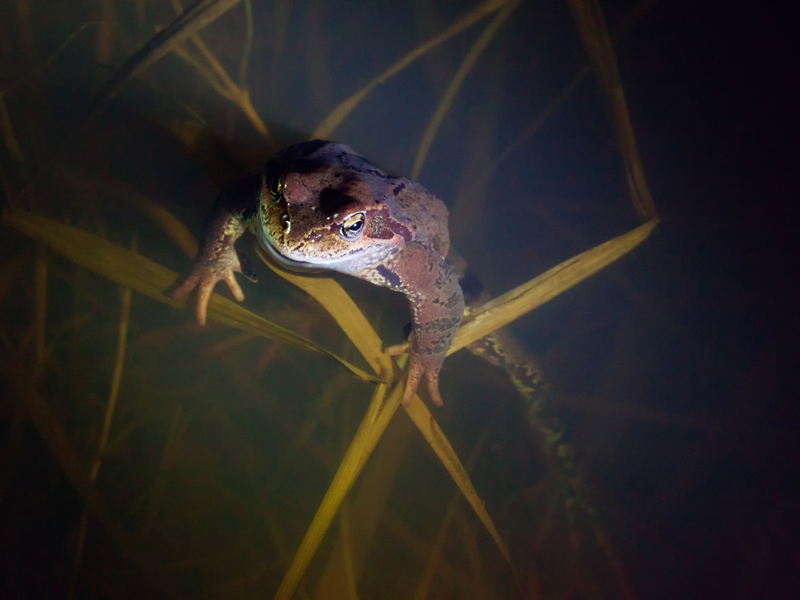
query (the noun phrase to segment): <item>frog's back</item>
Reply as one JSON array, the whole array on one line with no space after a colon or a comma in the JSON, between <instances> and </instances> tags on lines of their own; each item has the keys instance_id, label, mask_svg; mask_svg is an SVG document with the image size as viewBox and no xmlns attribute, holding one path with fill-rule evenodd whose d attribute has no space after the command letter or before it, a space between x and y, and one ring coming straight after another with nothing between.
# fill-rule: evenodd
<instances>
[{"instance_id":1,"label":"frog's back","mask_svg":"<svg viewBox=\"0 0 800 600\"><path fill-rule=\"evenodd\" d=\"M364 157L345 144L315 140L292 146L283 151L270 161L274 168L285 170L294 161L306 161L323 163L341 171L348 171L354 174L369 187L373 198L382 199L387 202L394 217L404 222L411 233L412 239L435 250L444 259L449 251L448 212L445 204L420 184L406 178L390 176L372 164Z\"/></svg>"},{"instance_id":2,"label":"frog's back","mask_svg":"<svg viewBox=\"0 0 800 600\"><path fill-rule=\"evenodd\" d=\"M394 178L395 184L392 189L397 191L391 200L395 213L415 224L414 240L434 249L442 258L446 257L449 250L448 211L445 204L420 184L402 177Z\"/></svg>"}]
</instances>

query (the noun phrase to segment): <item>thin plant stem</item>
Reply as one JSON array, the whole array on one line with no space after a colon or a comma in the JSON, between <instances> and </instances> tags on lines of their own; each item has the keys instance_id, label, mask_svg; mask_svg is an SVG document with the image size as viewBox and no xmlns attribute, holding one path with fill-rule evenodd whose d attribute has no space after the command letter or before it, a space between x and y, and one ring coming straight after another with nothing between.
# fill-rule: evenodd
<instances>
[{"instance_id":1,"label":"thin plant stem","mask_svg":"<svg viewBox=\"0 0 800 600\"><path fill-rule=\"evenodd\" d=\"M399 59L383 72L354 94L339 104L317 127L310 138L328 139L344 120L369 93L398 73L429 51L443 42L472 25L487 15L498 10L510 0L487 0L463 15L444 31L423 43Z\"/></svg>"},{"instance_id":2,"label":"thin plant stem","mask_svg":"<svg viewBox=\"0 0 800 600\"><path fill-rule=\"evenodd\" d=\"M266 125L252 105L248 90L243 84L241 87L236 84L214 54L196 33L190 36L193 43L214 74L219 78L226 93L220 93L239 107L248 119L253 127L264 139L269 149L273 151L277 150L276 144ZM179 0L172 0L173 7L180 14L182 10ZM242 73L246 73L246 61L244 61L240 68L240 79L242 79ZM252 29L252 14L246 10L250 22L247 28ZM252 43L252 30L249 35ZM246 50L246 55L250 50ZM213 86L218 90L217 86Z\"/></svg>"},{"instance_id":3,"label":"thin plant stem","mask_svg":"<svg viewBox=\"0 0 800 600\"><path fill-rule=\"evenodd\" d=\"M25 156L18 139L14 131L5 101L5 90L0 91L0 128L2 128L2 135L6 148L13 159L18 163L24 162Z\"/></svg>"},{"instance_id":4,"label":"thin plant stem","mask_svg":"<svg viewBox=\"0 0 800 600\"><path fill-rule=\"evenodd\" d=\"M611 37L600 5L598 0L569 0L569 5L577 24L582 40L592 62L597 79L609 105L619 147L624 163L630 192L635 209L642 220L648 220L654 217L656 213L654 202L645 177L644 170L629 113Z\"/></svg>"},{"instance_id":5,"label":"thin plant stem","mask_svg":"<svg viewBox=\"0 0 800 600\"><path fill-rule=\"evenodd\" d=\"M104 416L103 424L94 460L89 475L90 483L95 486L108 440L119 391L127 345L132 290L126 287L121 290L121 302L120 319L118 331L118 340L114 370ZM76 554L70 588L69 598L73 598L76 589L84 552L86 535L88 524L88 510L84 510L79 528ZM132 245L132 251L136 251L137 242L135 236Z\"/></svg>"},{"instance_id":6,"label":"thin plant stem","mask_svg":"<svg viewBox=\"0 0 800 600\"><path fill-rule=\"evenodd\" d=\"M410 175L411 179L417 179L437 133L443 121L469 73L477 60L504 23L519 5L520 0L514 0L506 4L503 8L486 27L465 57L462 63L449 84L446 91L424 133Z\"/></svg>"},{"instance_id":7,"label":"thin plant stem","mask_svg":"<svg viewBox=\"0 0 800 600\"><path fill-rule=\"evenodd\" d=\"M251 53L254 35L253 16L252 4L251 0L244 0L243 3L245 11L245 38L243 43L242 54L239 67L239 85L243 90L247 87L246 82L249 63L249 58Z\"/></svg>"}]
</instances>

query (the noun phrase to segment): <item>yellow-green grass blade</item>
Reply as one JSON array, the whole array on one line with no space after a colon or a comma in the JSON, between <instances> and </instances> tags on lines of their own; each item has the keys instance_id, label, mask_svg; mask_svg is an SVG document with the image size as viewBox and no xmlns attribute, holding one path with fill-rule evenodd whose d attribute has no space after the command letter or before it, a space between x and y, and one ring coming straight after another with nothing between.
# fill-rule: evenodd
<instances>
[{"instance_id":1,"label":"yellow-green grass blade","mask_svg":"<svg viewBox=\"0 0 800 600\"><path fill-rule=\"evenodd\" d=\"M387 386L380 383L374 392L370 407L346 453L320 506L274 598L278 600L287 600L293 597L296 589L308 565L316 552L323 537L333 520L346 495L357 478L400 404L403 392L402 381L394 389L385 405L384 398Z\"/></svg>"},{"instance_id":2,"label":"yellow-green grass blade","mask_svg":"<svg viewBox=\"0 0 800 600\"><path fill-rule=\"evenodd\" d=\"M14 228L57 252L78 265L145 296L177 308L186 308L187 300L173 300L167 292L178 278L177 274L154 262L107 240L79 229L21 209L2 213L2 223ZM375 381L374 377L307 339L262 318L247 310L240 305L217 294L212 294L208 309L208 318L257 335L291 344L332 358L364 381Z\"/></svg>"},{"instance_id":3,"label":"yellow-green grass blade","mask_svg":"<svg viewBox=\"0 0 800 600\"><path fill-rule=\"evenodd\" d=\"M400 382L386 406L382 406L377 392L320 507L275 598L287 598L291 596L347 492L352 486L397 407L395 395L403 390ZM394 367L389 357L381 351L382 342L363 314L337 282L327 277L310 277L288 272L277 267L261 249L257 249L260 256L273 271L298 286L318 300L337 322L378 373L392 374ZM440 460L496 542L506 560L510 562L507 549L454 450L426 405L415 395L406 411ZM357 458L360 462L350 465Z\"/></svg>"},{"instance_id":4,"label":"yellow-green grass blade","mask_svg":"<svg viewBox=\"0 0 800 600\"><path fill-rule=\"evenodd\" d=\"M473 485L466 470L463 466L451 445L424 403L416 395L406 411L409 416L428 442L441 461L496 543L507 562L511 565L509 553L505 543L500 536Z\"/></svg>"},{"instance_id":5,"label":"yellow-green grass blade","mask_svg":"<svg viewBox=\"0 0 800 600\"><path fill-rule=\"evenodd\" d=\"M330 278L319 276L304 276L281 269L274 264L260 247L256 247L256 251L262 260L278 275L299 287L318 301L329 313L364 357L381 380L387 383L391 382L394 367L391 358L382 351L383 343L364 315L350 297L337 282Z\"/></svg>"},{"instance_id":6,"label":"yellow-green grass blade","mask_svg":"<svg viewBox=\"0 0 800 600\"><path fill-rule=\"evenodd\" d=\"M637 228L566 261L484 305L463 322L448 353L450 354L487 335L557 296L626 254L645 240L658 223L658 219L654 218Z\"/></svg>"}]
</instances>

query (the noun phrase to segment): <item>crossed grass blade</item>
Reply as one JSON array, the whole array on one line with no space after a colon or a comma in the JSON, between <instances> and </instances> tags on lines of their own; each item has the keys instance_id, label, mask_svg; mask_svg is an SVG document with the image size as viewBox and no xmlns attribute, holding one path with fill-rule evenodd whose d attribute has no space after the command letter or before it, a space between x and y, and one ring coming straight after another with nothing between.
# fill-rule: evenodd
<instances>
[{"instance_id":1,"label":"crossed grass blade","mask_svg":"<svg viewBox=\"0 0 800 600\"><path fill-rule=\"evenodd\" d=\"M35 240L49 247L73 262L97 274L150 298L177 308L185 308L186 300L174 301L166 292L178 278L177 274L148 259L104 239L79 229L21 209L2 213L2 223L14 228ZM362 380L372 382L375 378L324 348L247 310L240 305L214 293L209 303L208 318L270 339L280 341L321 354L338 362Z\"/></svg>"},{"instance_id":2,"label":"crossed grass blade","mask_svg":"<svg viewBox=\"0 0 800 600\"><path fill-rule=\"evenodd\" d=\"M330 525L339 506L357 478L397 407L395 395L402 392L404 380L400 380L386 405L382 407L379 397L375 396L320 507L275 598L288 598L296 587L324 533ZM385 373L397 373L398 369L381 350L382 342L362 313L337 282L326 277L306 277L284 271L275 266L260 249L259 254L269 267L282 277L295 284L318 300L337 322L385 382ZM510 565L510 559L506 547L453 448L425 404L416 395L406 412L429 444L490 533Z\"/></svg>"},{"instance_id":3,"label":"crossed grass blade","mask_svg":"<svg viewBox=\"0 0 800 600\"><path fill-rule=\"evenodd\" d=\"M165 28L152 37L142 48L135 53L119 68L115 72L100 92L96 95L91 104L89 114L94 114L104 103L115 95L132 79L167 54L176 46L189 37L197 33L237 4L240 0L197 0Z\"/></svg>"},{"instance_id":4,"label":"crossed grass blade","mask_svg":"<svg viewBox=\"0 0 800 600\"><path fill-rule=\"evenodd\" d=\"M399 59L383 72L358 91L340 103L315 129L310 139L328 139L338 127L357 106L376 88L404 69L433 48L469 27L487 15L498 10L510 1L508 0L487 0L470 10L458 19L443 32L424 42Z\"/></svg>"},{"instance_id":5,"label":"crossed grass blade","mask_svg":"<svg viewBox=\"0 0 800 600\"><path fill-rule=\"evenodd\" d=\"M505 325L568 289L627 253L647 238L659 220L654 219L640 227L575 257L490 302L467 321L457 335L451 353ZM398 400L402 392L402 381L394 389L388 401L382 407L381 385L374 396L371 405L356 434L275 596L276 600L288 599L293 595L324 534L399 405ZM383 358L376 360L380 339L346 293L332 279L300 276L277 269L261 251L260 256L277 273L296 284L320 301L376 369L384 369ZM454 450L423 402L416 395L406 411L439 458L494 540L507 562L511 565L507 549Z\"/></svg>"},{"instance_id":6,"label":"crossed grass blade","mask_svg":"<svg viewBox=\"0 0 800 600\"><path fill-rule=\"evenodd\" d=\"M506 325L537 307L554 298L588 277L625 255L645 240L660 221L657 217L635 229L606 242L558 265L529 281L489 302L464 320L448 353L452 353Z\"/></svg>"},{"instance_id":7,"label":"crossed grass blade","mask_svg":"<svg viewBox=\"0 0 800 600\"><path fill-rule=\"evenodd\" d=\"M366 318L347 293L332 278L303 276L279 269L257 245L255 250L264 262L278 275L302 289L317 300L330 314L371 366L381 382L360 426L371 435L356 435L299 548L280 588L279 596L293 593L346 495L356 480L396 409L396 405L386 414L392 402L384 405L384 394L393 380L402 383L400 369L382 349L383 343ZM416 395L406 411L440 460L498 545L504 557L510 562L507 549L452 446L423 402ZM154 206L148 201L144 213L161 227L180 246L190 252L196 251L196 246L183 225L164 209ZM378 421L381 414L384 420Z\"/></svg>"},{"instance_id":8,"label":"crossed grass blade","mask_svg":"<svg viewBox=\"0 0 800 600\"><path fill-rule=\"evenodd\" d=\"M385 402L387 359L380 351L380 339L346 293L332 279L300 277L292 274L280 274L294 281L322 302L384 380L376 390L370 407L279 589L276 598L290 598L347 493L353 484L398 407L402 389L402 379ZM186 303L172 300L164 292L175 280L176 274L153 262L99 237L23 210L3 212L2 222L22 232L83 267L156 300L178 307ZM646 239L657 223L655 219L638 228L567 261L491 302L465 322L453 345L452 352L506 324L561 293L622 256ZM497 544L506 560L510 562L507 550L451 445L422 401L416 396L406 411L436 453ZM307 340L256 316L230 300L214 295L209 305L209 317L238 328L257 332L263 336L293 344L330 356L358 374L357 368ZM370 380L369 376L362 372L361 379Z\"/></svg>"}]
</instances>

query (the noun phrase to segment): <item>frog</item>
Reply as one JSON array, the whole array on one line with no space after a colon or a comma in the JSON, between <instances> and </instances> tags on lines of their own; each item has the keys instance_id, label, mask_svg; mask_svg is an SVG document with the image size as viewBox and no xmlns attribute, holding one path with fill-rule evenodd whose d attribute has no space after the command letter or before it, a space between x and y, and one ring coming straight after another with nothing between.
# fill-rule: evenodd
<instances>
[{"instance_id":1,"label":"frog","mask_svg":"<svg viewBox=\"0 0 800 600\"><path fill-rule=\"evenodd\" d=\"M404 177L388 175L345 144L315 139L285 148L268 161L261 173L246 177L223 188L207 216L193 270L172 292L173 299L184 299L197 287L196 319L201 324L205 323L209 298L218 281L224 281L237 301L244 301L244 293L236 279L235 272L254 280L253 268L234 244L246 230L252 231L267 255L284 269L302 272L340 272L404 294L409 302L412 326L408 341L384 349L388 355L410 354L402 402L408 407L424 377L432 403L441 406L443 402L439 390L439 374L464 313L464 296L456 273L446 260L449 250L448 211L444 203L421 184Z\"/></svg>"}]
</instances>

